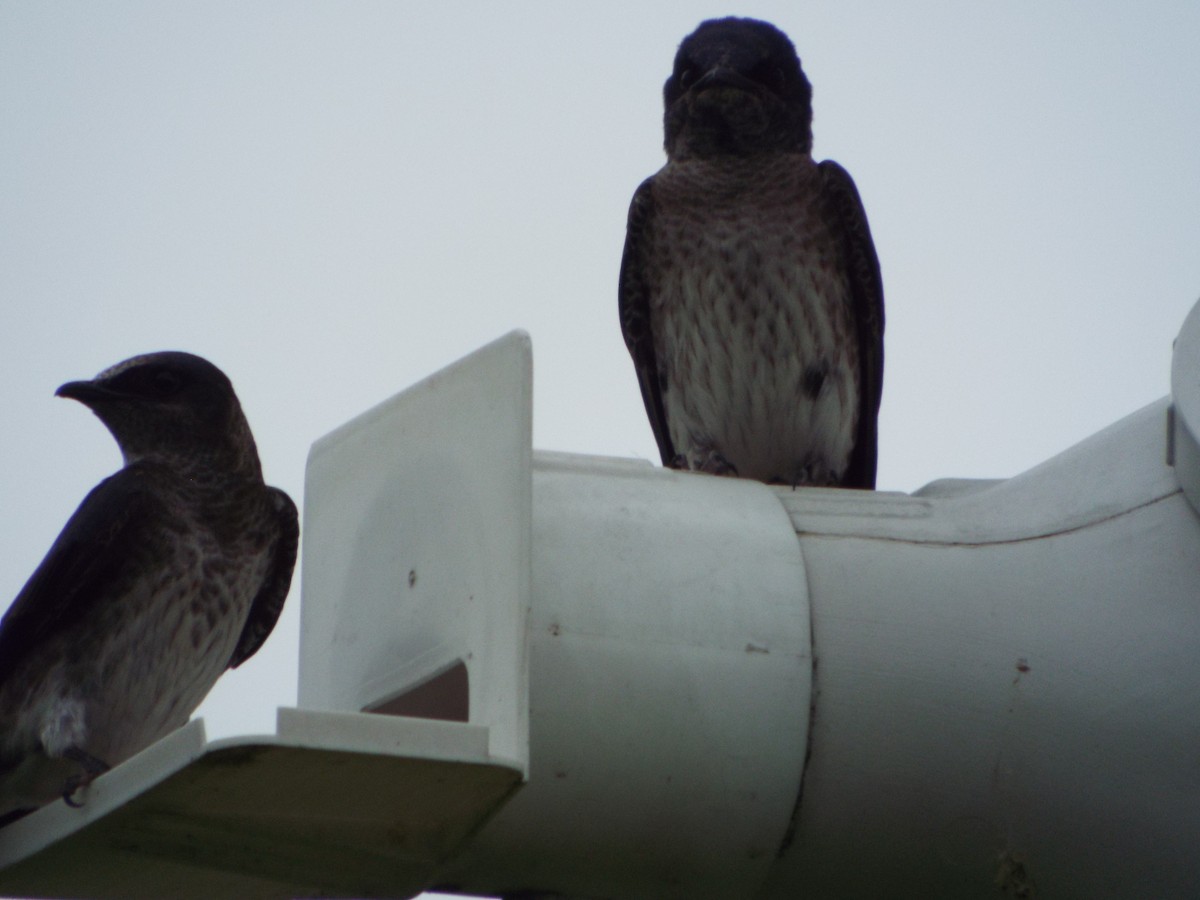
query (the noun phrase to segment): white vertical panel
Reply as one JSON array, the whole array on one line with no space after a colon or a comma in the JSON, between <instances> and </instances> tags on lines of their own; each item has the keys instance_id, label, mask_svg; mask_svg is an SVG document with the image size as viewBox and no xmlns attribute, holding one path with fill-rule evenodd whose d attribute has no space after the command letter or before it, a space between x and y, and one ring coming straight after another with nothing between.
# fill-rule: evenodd
<instances>
[{"instance_id":1,"label":"white vertical panel","mask_svg":"<svg viewBox=\"0 0 1200 900\"><path fill-rule=\"evenodd\" d=\"M527 666L525 624L529 592L532 386L532 357L528 334L513 332L370 410L314 444L309 460L304 511L303 593L299 703L304 708L357 711L386 700L464 661L470 675L470 722L491 728L493 753L523 763L527 758Z\"/></svg>"}]
</instances>

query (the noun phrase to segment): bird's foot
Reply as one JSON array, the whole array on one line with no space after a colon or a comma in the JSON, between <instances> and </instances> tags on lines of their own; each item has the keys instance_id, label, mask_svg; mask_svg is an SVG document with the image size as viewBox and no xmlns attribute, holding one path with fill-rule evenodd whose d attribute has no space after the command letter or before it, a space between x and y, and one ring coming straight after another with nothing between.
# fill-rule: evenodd
<instances>
[{"instance_id":1,"label":"bird's foot","mask_svg":"<svg viewBox=\"0 0 1200 900\"><path fill-rule=\"evenodd\" d=\"M102 760L77 747L69 747L62 753L63 757L79 764L84 769L82 773L69 776L65 782L62 795L65 803L74 808L79 808L83 806L82 801L76 801L73 795L79 790L90 784L95 778L109 770L110 766Z\"/></svg>"},{"instance_id":2,"label":"bird's foot","mask_svg":"<svg viewBox=\"0 0 1200 900\"><path fill-rule=\"evenodd\" d=\"M697 465L692 466L693 470L718 476L738 477L738 469L719 452L715 450L710 450L699 458Z\"/></svg>"},{"instance_id":3,"label":"bird's foot","mask_svg":"<svg viewBox=\"0 0 1200 900\"><path fill-rule=\"evenodd\" d=\"M800 473L792 477L788 478L780 476L775 476L765 483L774 486L790 487L793 492L800 487L812 486L803 473Z\"/></svg>"},{"instance_id":4,"label":"bird's foot","mask_svg":"<svg viewBox=\"0 0 1200 900\"><path fill-rule=\"evenodd\" d=\"M717 450L700 448L694 446L691 452L678 454L670 461L669 468L686 471L699 472L712 475L738 477L738 472L735 466L731 463Z\"/></svg>"},{"instance_id":5,"label":"bird's foot","mask_svg":"<svg viewBox=\"0 0 1200 900\"><path fill-rule=\"evenodd\" d=\"M790 486L793 491L802 487L842 487L839 474L827 466L817 462L810 462L795 469L790 476L776 475L765 482L771 485Z\"/></svg>"}]
</instances>

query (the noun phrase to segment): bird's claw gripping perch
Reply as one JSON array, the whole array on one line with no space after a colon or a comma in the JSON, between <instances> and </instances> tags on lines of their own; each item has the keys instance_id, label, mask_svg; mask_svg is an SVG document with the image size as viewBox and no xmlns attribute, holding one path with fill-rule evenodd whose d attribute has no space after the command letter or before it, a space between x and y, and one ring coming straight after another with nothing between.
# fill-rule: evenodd
<instances>
[{"instance_id":1,"label":"bird's claw gripping perch","mask_svg":"<svg viewBox=\"0 0 1200 900\"><path fill-rule=\"evenodd\" d=\"M77 763L83 767L83 773L73 774L67 778L63 789L62 798L67 805L73 808L82 808L83 802L74 800L74 794L81 789L89 785L95 778L109 770L109 765L96 757L78 748L72 747L62 753L65 758Z\"/></svg>"}]
</instances>

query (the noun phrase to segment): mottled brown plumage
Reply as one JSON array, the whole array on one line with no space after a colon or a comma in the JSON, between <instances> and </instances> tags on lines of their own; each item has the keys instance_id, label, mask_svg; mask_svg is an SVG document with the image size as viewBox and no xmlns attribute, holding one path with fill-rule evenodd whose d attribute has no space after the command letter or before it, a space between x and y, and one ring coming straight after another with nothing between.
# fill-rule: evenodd
<instances>
[{"instance_id":1,"label":"mottled brown plumage","mask_svg":"<svg viewBox=\"0 0 1200 900\"><path fill-rule=\"evenodd\" d=\"M297 509L285 493L264 484L253 438L228 379L211 363L190 354L171 352L135 357L105 371L94 380L63 385L57 394L86 403L115 435L126 466L90 492L0 622L0 815L36 806L73 789L185 723L223 671L251 657L273 629L288 591L297 551Z\"/></svg>"},{"instance_id":2,"label":"mottled brown plumage","mask_svg":"<svg viewBox=\"0 0 1200 900\"><path fill-rule=\"evenodd\" d=\"M864 212L852 179L837 163L812 161L810 89L790 41L773 26L752 20L726 19L704 22L679 48L673 73L664 87L666 166L639 187L631 204L619 288L622 327L664 465L782 483L874 487L876 462L876 424L882 381L883 300L879 269Z\"/></svg>"}]
</instances>

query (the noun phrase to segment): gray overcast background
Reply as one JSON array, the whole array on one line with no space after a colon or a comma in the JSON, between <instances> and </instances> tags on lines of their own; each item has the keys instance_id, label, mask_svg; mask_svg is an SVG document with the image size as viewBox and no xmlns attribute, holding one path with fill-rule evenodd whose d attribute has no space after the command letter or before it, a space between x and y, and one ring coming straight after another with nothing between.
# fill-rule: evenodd
<instances>
[{"instance_id":1,"label":"gray overcast background","mask_svg":"<svg viewBox=\"0 0 1200 900\"><path fill-rule=\"evenodd\" d=\"M1032 466L1167 392L1171 344L1200 288L1200 3L1184 2L766 3L745 7L692 3L515 4L7 2L0 5L0 510L0 609L16 594L87 490L121 463L111 436L83 406L53 398L54 388L139 352L177 347L209 357L232 377L255 432L268 479L300 501L309 444L351 417L514 327L533 334L536 448L656 459L654 445L617 323L615 284L632 190L661 165L661 88L679 40L702 19L733 12L769 19L790 34L814 87L816 157L838 159L858 182L883 268L888 318L879 487L908 492L939 476L1005 477ZM272 731L274 707L295 702L300 568L286 612L263 652L219 684L201 709L212 736Z\"/></svg>"}]
</instances>

